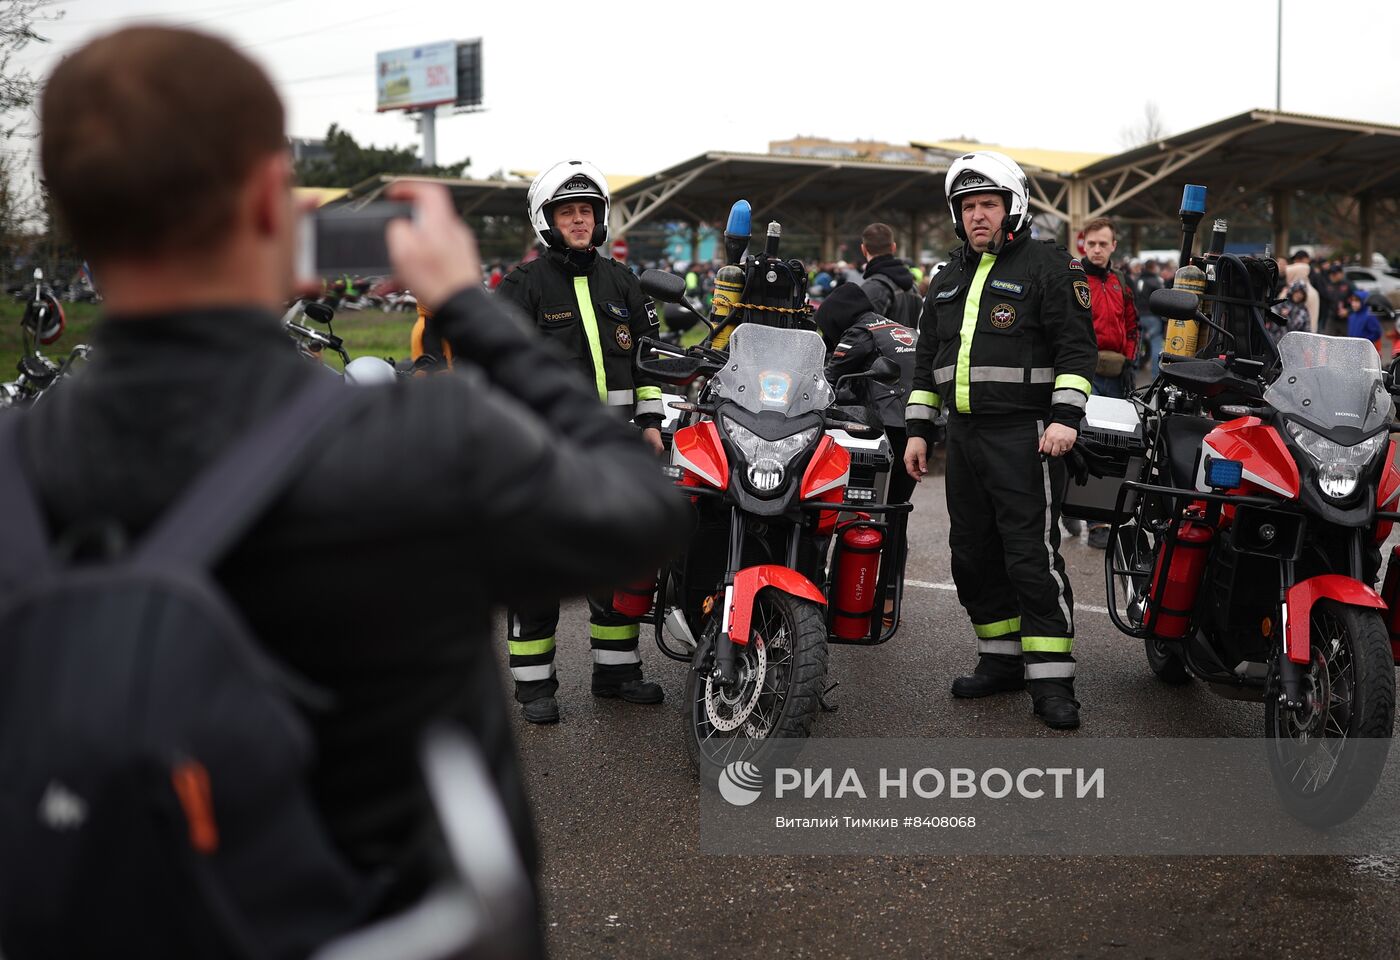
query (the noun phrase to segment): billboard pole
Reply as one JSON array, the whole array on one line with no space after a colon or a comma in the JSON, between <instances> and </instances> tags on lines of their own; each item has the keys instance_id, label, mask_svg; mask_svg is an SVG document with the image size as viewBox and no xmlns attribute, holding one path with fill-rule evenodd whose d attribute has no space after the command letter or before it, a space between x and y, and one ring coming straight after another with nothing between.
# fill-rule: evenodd
<instances>
[{"instance_id":1,"label":"billboard pole","mask_svg":"<svg viewBox=\"0 0 1400 960\"><path fill-rule=\"evenodd\" d=\"M429 107L419 113L419 124L423 140L422 165L426 168L437 166L436 159L436 107Z\"/></svg>"}]
</instances>

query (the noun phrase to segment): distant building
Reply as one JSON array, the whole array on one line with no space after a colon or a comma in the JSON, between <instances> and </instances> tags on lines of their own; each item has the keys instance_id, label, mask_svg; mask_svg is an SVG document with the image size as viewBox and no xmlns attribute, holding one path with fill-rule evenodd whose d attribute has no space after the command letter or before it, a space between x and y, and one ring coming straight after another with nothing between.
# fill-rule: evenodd
<instances>
[{"instance_id":1,"label":"distant building","mask_svg":"<svg viewBox=\"0 0 1400 960\"><path fill-rule=\"evenodd\" d=\"M330 160L330 154L324 139L302 138L290 138L289 142L295 162L322 160Z\"/></svg>"},{"instance_id":2,"label":"distant building","mask_svg":"<svg viewBox=\"0 0 1400 960\"><path fill-rule=\"evenodd\" d=\"M779 156L806 157L831 160L845 159L890 162L917 163L925 162L924 151L907 144L902 145L870 140L838 141L817 137L799 137L769 143L769 154Z\"/></svg>"}]
</instances>

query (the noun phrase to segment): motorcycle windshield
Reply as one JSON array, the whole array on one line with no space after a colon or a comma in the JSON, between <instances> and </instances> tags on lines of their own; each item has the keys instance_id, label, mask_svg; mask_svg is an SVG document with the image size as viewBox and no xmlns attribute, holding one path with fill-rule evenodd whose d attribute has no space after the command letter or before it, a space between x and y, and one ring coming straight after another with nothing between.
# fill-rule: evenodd
<instances>
[{"instance_id":1,"label":"motorcycle windshield","mask_svg":"<svg viewBox=\"0 0 1400 960\"><path fill-rule=\"evenodd\" d=\"M814 331L789 330L744 323L734 331L729 342L729 362L715 378L717 395L735 402L749 412L777 411L788 417L796 417L808 412L825 410L832 403L833 393L825 378L825 347L822 337Z\"/></svg>"},{"instance_id":2,"label":"motorcycle windshield","mask_svg":"<svg viewBox=\"0 0 1400 960\"><path fill-rule=\"evenodd\" d=\"M1265 391L1264 400L1278 410L1308 424L1327 430L1338 427L1351 427L1369 433L1383 427L1391 413L1392 401L1384 386L1378 354L1374 346L1365 339L1326 336L1301 332L1288 332L1277 343L1282 372Z\"/></svg>"}]
</instances>

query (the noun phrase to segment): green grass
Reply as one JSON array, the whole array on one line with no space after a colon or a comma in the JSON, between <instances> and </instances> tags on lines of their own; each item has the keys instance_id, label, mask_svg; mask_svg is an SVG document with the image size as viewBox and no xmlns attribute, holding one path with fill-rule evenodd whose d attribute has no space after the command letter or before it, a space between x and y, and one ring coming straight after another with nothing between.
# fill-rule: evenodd
<instances>
[{"instance_id":1,"label":"green grass","mask_svg":"<svg viewBox=\"0 0 1400 960\"><path fill-rule=\"evenodd\" d=\"M332 328L342 338L352 359L364 355L402 359L409 357L411 329L416 318L416 313L386 313L379 311L338 312ZM75 345L89 341L100 314L100 305L64 303L66 330L55 344L40 348L44 355L56 360L62 360ZM24 305L11 300L0 301L0 381L14 379L17 364L23 352L20 322ZM341 365L339 357L329 356L328 361L338 370ZM325 329L309 321L302 321L314 329Z\"/></svg>"}]
</instances>

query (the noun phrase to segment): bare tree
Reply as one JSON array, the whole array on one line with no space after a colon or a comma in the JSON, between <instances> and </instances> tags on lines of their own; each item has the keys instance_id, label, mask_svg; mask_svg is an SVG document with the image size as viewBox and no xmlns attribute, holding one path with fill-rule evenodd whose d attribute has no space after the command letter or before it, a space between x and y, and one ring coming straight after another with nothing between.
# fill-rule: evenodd
<instances>
[{"instance_id":1,"label":"bare tree","mask_svg":"<svg viewBox=\"0 0 1400 960\"><path fill-rule=\"evenodd\" d=\"M1125 149L1152 142L1166 136L1168 132L1162 120L1157 102L1149 100L1145 105L1143 115L1137 123L1124 128L1120 133L1120 140Z\"/></svg>"},{"instance_id":2,"label":"bare tree","mask_svg":"<svg viewBox=\"0 0 1400 960\"><path fill-rule=\"evenodd\" d=\"M6 140L13 136L23 121L15 116L32 107L40 83L17 61L17 55L32 43L45 43L49 40L39 32L43 25L61 18L62 12L51 9L55 0L5 0L0 6L0 133Z\"/></svg>"}]
</instances>

